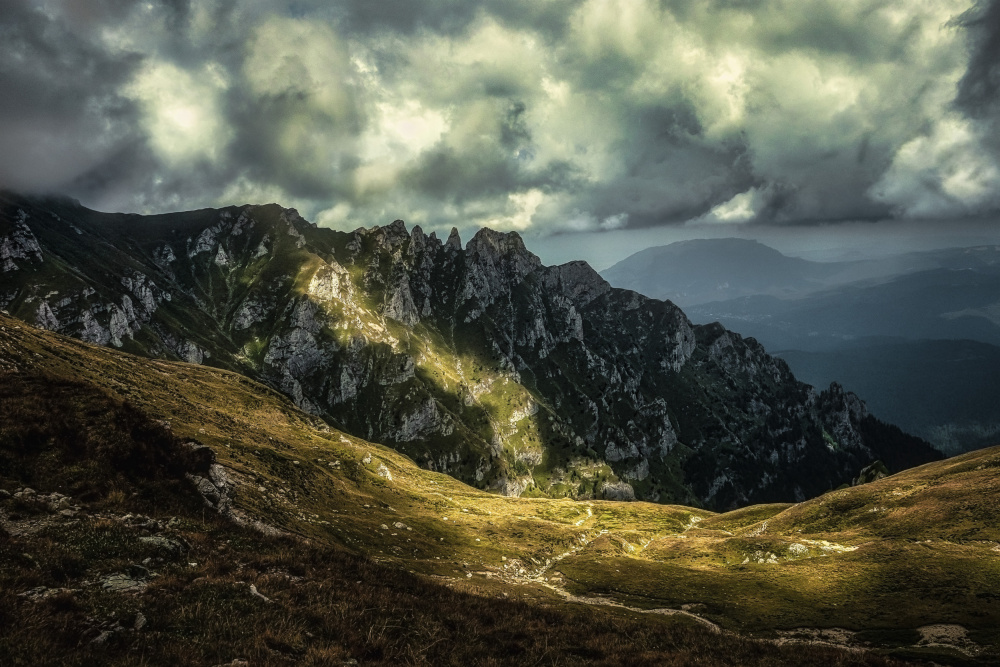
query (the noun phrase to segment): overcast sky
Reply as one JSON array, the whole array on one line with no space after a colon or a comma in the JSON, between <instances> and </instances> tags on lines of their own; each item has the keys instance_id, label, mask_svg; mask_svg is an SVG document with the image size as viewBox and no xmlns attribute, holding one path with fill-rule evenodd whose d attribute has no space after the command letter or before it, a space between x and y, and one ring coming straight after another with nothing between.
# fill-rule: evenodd
<instances>
[{"instance_id":1,"label":"overcast sky","mask_svg":"<svg viewBox=\"0 0 1000 667\"><path fill-rule=\"evenodd\" d=\"M169 0L0 0L0 188L66 193L97 209L154 212L241 203L280 202L322 225L351 229L401 218L430 230L485 225L535 236L546 234L633 230L644 239L692 228L744 235L756 225L812 225L851 221L993 220L1000 211L1000 3L956 0L488 0L291 0Z\"/></svg>"}]
</instances>

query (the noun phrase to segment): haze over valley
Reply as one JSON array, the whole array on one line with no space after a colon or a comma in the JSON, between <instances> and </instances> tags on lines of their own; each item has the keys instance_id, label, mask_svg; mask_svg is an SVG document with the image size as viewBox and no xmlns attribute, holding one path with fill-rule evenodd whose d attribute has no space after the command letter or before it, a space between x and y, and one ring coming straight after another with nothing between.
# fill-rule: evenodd
<instances>
[{"instance_id":1,"label":"haze over valley","mask_svg":"<svg viewBox=\"0 0 1000 667\"><path fill-rule=\"evenodd\" d=\"M602 272L613 284L678 302L695 322L721 322L730 328L760 341L770 352L787 361L798 378L821 387L835 381L864 397L876 413L931 442L949 455L990 444L1000 429L1000 413L996 403L1000 328L995 311L1000 303L1000 245L978 246L901 254L873 260L818 262L789 257L760 243L742 239L692 240L644 250Z\"/></svg>"}]
</instances>

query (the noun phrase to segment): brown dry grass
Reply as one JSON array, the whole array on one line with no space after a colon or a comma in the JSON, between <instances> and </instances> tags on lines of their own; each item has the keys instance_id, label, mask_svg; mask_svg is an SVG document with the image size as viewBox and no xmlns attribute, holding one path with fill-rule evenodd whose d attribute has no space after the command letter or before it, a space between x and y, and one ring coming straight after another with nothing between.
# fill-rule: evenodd
<instances>
[{"instance_id":1,"label":"brown dry grass","mask_svg":"<svg viewBox=\"0 0 1000 667\"><path fill-rule=\"evenodd\" d=\"M634 665L783 665L792 664L883 665L902 664L876 655L818 647L787 647L710 632L685 620L637 615L620 610L561 604L543 596L535 601L510 599L498 588L455 590L434 579L380 563L337 546L295 537L267 537L204 513L183 476L192 466L176 438L142 413L92 385L41 375L6 376L0 386L0 487L11 490L30 484L43 493L61 488L87 511L76 518L61 517L30 501L7 498L0 505L16 535L5 531L0 539L0 653L4 665L214 665L244 659L255 665L340 665L356 659L360 664L455 665L561 664ZM101 576L134 569L150 553L138 538L144 533L123 519L125 512L142 512L162 523L177 519L166 533L190 546L184 556L148 564L155 573L142 593L113 593L100 588ZM36 600L20 594L44 585L52 595ZM269 601L252 594L251 585Z\"/></svg>"},{"instance_id":2,"label":"brown dry grass","mask_svg":"<svg viewBox=\"0 0 1000 667\"><path fill-rule=\"evenodd\" d=\"M60 545L20 538L6 544L0 553L4 565L0 585L0 651L8 665L169 664L211 665L243 658L256 665L337 665L354 658L362 664L455 665L563 664L632 665L891 665L904 664L874 655L817 647L779 647L769 643L714 634L687 622L574 606L548 607L498 596L459 592L422 577L326 546L306 545L296 539L264 538L216 522L204 527L210 538L191 551L199 566L171 565L143 594L109 594L76 580L63 583L82 589L36 602L17 597L15 592L43 582L53 585L44 572L36 577L18 566L13 552L24 550L43 563L55 561ZM132 629L140 613L147 621L141 631ZM251 595L250 583L271 602ZM112 632L102 644L94 642L106 629Z\"/></svg>"}]
</instances>

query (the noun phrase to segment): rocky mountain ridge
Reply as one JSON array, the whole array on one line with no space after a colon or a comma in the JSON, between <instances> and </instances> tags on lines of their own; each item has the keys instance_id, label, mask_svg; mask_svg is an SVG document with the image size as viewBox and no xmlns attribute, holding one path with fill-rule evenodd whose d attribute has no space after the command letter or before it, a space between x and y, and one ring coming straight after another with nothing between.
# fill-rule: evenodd
<instances>
[{"instance_id":1,"label":"rocky mountain ridge","mask_svg":"<svg viewBox=\"0 0 1000 667\"><path fill-rule=\"evenodd\" d=\"M803 499L846 482L876 458L897 469L936 458L927 446L871 418L860 399L835 385L820 393L794 379L785 363L768 356L758 344L715 325L694 326L675 305L611 287L583 261L545 268L516 235L481 229L463 249L456 230L444 241L401 222L347 233L321 229L278 205L233 207L154 216L101 214L69 201L0 196L0 307L36 326L138 354L216 365L264 380L306 410L355 435L392 446L426 467L505 494L591 497L696 503L719 508L754 502Z\"/></svg>"}]
</instances>

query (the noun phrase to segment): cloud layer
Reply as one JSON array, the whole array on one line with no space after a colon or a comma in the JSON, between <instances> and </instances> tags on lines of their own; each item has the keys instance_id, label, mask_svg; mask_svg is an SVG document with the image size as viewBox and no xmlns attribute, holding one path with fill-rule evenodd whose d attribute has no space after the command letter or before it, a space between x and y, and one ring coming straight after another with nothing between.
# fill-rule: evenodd
<instances>
[{"instance_id":1,"label":"cloud layer","mask_svg":"<svg viewBox=\"0 0 1000 667\"><path fill-rule=\"evenodd\" d=\"M893 218L958 218L996 214L1000 205L1000 3L951 0L771 0L691 2L676 0L408 0L272 3L255 0L133 2L126 0L41 0L5 4L0 35L0 188L68 193L97 208L154 211L243 202L279 201L326 225L349 228L402 218L432 228L482 226L531 231L590 231L686 224L800 223Z\"/></svg>"}]
</instances>

